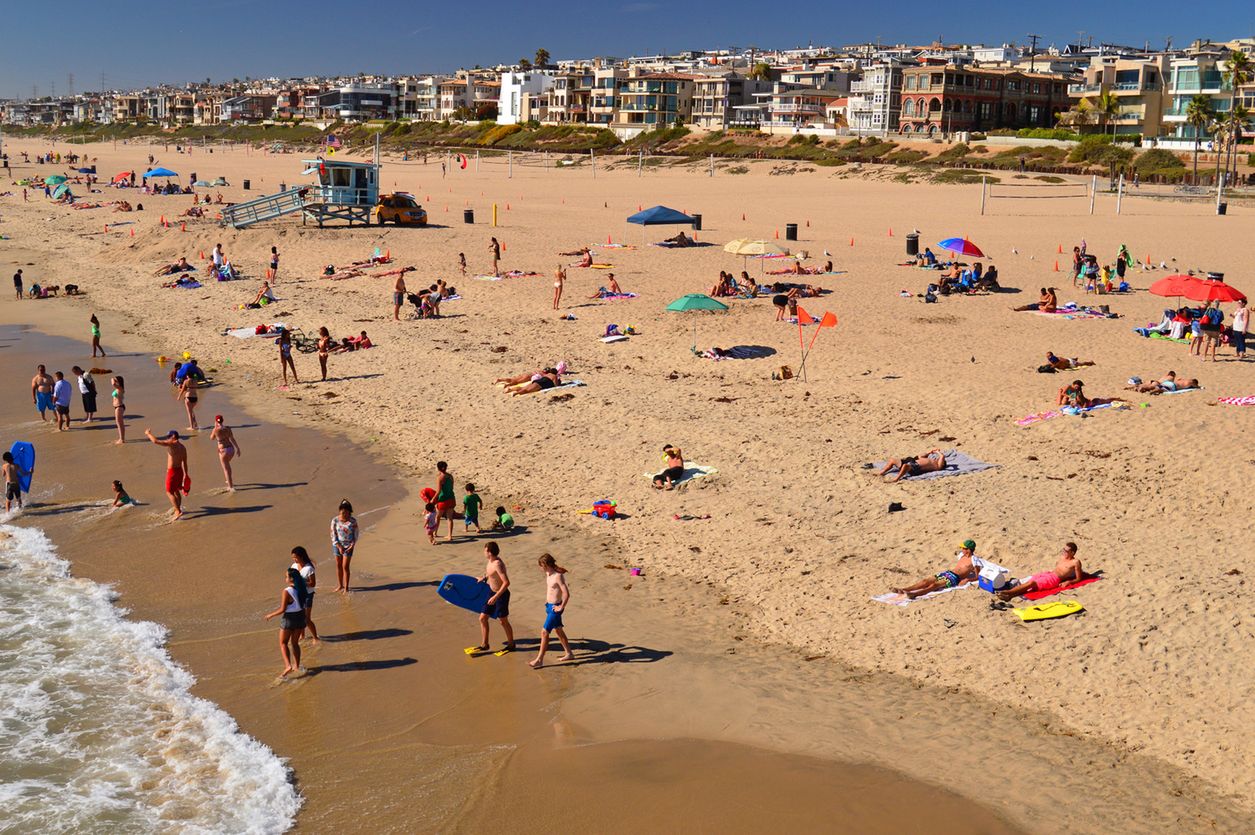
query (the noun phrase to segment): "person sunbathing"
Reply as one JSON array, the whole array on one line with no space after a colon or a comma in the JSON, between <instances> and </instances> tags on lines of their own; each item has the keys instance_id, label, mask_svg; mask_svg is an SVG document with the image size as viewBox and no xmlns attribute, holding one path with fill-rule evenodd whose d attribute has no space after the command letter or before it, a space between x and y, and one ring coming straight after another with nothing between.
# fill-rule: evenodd
<instances>
[{"instance_id":1,"label":"person sunbathing","mask_svg":"<svg viewBox=\"0 0 1255 835\"><path fill-rule=\"evenodd\" d=\"M1153 380L1143 383L1139 381L1133 382L1139 378L1132 378L1126 389L1142 393L1157 395L1167 392L1173 392L1199 388L1200 384L1197 378L1190 378L1178 379L1175 371L1169 371L1163 380Z\"/></svg>"},{"instance_id":2,"label":"person sunbathing","mask_svg":"<svg viewBox=\"0 0 1255 835\"><path fill-rule=\"evenodd\" d=\"M676 246L686 247L691 246L695 243L694 240L681 231L677 235L663 240L662 243L670 243Z\"/></svg>"},{"instance_id":3,"label":"person sunbathing","mask_svg":"<svg viewBox=\"0 0 1255 835\"><path fill-rule=\"evenodd\" d=\"M154 274L159 276L170 275L177 273L196 270L193 266L188 263L185 257L181 257L177 263L166 265L158 269Z\"/></svg>"},{"instance_id":4,"label":"person sunbathing","mask_svg":"<svg viewBox=\"0 0 1255 835\"><path fill-rule=\"evenodd\" d=\"M897 469L897 475L888 483L895 483L908 476L917 476L925 473L942 471L946 465L946 458L940 449L933 449L920 456L909 456L898 459L891 459L878 474L882 477Z\"/></svg>"},{"instance_id":5,"label":"person sunbathing","mask_svg":"<svg viewBox=\"0 0 1255 835\"><path fill-rule=\"evenodd\" d=\"M922 579L909 586L889 589L894 593L903 594L912 600L936 591L957 587L976 578L978 569L974 555L975 543L969 538L960 544L960 549L956 554L956 561L952 568Z\"/></svg>"},{"instance_id":6,"label":"person sunbathing","mask_svg":"<svg viewBox=\"0 0 1255 835\"><path fill-rule=\"evenodd\" d=\"M579 268L591 268L593 264L593 257L590 249L585 249L581 258L578 262L571 265L571 266Z\"/></svg>"},{"instance_id":7,"label":"person sunbathing","mask_svg":"<svg viewBox=\"0 0 1255 835\"><path fill-rule=\"evenodd\" d=\"M1095 361L1083 361L1076 358L1064 358L1056 356L1053 352L1047 352L1046 359L1046 363L1057 370L1062 371L1076 368L1084 366L1091 366L1095 365Z\"/></svg>"},{"instance_id":8,"label":"person sunbathing","mask_svg":"<svg viewBox=\"0 0 1255 835\"><path fill-rule=\"evenodd\" d=\"M1000 598L1005 601L1026 593L1048 591L1059 588L1064 583L1081 581L1084 577L1081 561L1076 557L1077 549L1076 543L1068 542L1064 547L1053 570L1034 574L1026 580L1010 588L997 593Z\"/></svg>"},{"instance_id":9,"label":"person sunbathing","mask_svg":"<svg viewBox=\"0 0 1255 835\"><path fill-rule=\"evenodd\" d=\"M607 273L608 285L604 287L599 288L598 292L588 298L595 299L625 295L618 284L613 273Z\"/></svg>"},{"instance_id":10,"label":"person sunbathing","mask_svg":"<svg viewBox=\"0 0 1255 835\"><path fill-rule=\"evenodd\" d=\"M1026 311L1054 312L1057 308L1057 298L1055 288L1048 288L1044 287L1040 289L1040 297L1038 302L1012 308L1013 311L1021 312Z\"/></svg>"},{"instance_id":11,"label":"person sunbathing","mask_svg":"<svg viewBox=\"0 0 1255 835\"><path fill-rule=\"evenodd\" d=\"M583 247L573 251L559 252L559 256L583 256L590 253L590 249L587 247Z\"/></svg>"},{"instance_id":12,"label":"person sunbathing","mask_svg":"<svg viewBox=\"0 0 1255 835\"><path fill-rule=\"evenodd\" d=\"M1078 409L1086 409L1102 405L1123 401L1125 398L1088 398L1083 391L1083 380L1074 380L1072 384L1059 389L1056 405Z\"/></svg>"},{"instance_id":13,"label":"person sunbathing","mask_svg":"<svg viewBox=\"0 0 1255 835\"><path fill-rule=\"evenodd\" d=\"M652 480L653 486L657 489L671 490L678 481L683 477L684 469L684 459L681 449L666 443L662 449L666 465L662 472L654 476Z\"/></svg>"},{"instance_id":14,"label":"person sunbathing","mask_svg":"<svg viewBox=\"0 0 1255 835\"><path fill-rule=\"evenodd\" d=\"M557 370L553 368L547 368L540 373L532 376L530 380L524 384L508 388L512 396L528 394L543 390L551 389L561 385L561 381Z\"/></svg>"},{"instance_id":15,"label":"person sunbathing","mask_svg":"<svg viewBox=\"0 0 1255 835\"><path fill-rule=\"evenodd\" d=\"M494 382L500 384L505 384L507 388L512 386L525 384L533 379L535 375L543 374L546 369L539 369L532 371L523 373L513 377L497 378ZM560 375L565 373L568 367L565 361L561 361L553 367Z\"/></svg>"},{"instance_id":16,"label":"person sunbathing","mask_svg":"<svg viewBox=\"0 0 1255 835\"><path fill-rule=\"evenodd\" d=\"M192 206L185 210L182 214L187 217L200 218L204 216L204 210L198 206Z\"/></svg>"}]
</instances>

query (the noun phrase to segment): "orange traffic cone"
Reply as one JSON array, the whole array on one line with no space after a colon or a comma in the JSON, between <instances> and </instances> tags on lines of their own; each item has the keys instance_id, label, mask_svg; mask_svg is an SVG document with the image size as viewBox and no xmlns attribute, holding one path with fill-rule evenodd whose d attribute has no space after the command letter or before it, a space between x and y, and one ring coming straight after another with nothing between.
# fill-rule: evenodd
<instances>
[{"instance_id":1,"label":"orange traffic cone","mask_svg":"<svg viewBox=\"0 0 1255 835\"><path fill-rule=\"evenodd\" d=\"M1056 259L1054 263L1054 267L1052 271L1059 272L1059 263L1057 259Z\"/></svg>"},{"instance_id":2,"label":"orange traffic cone","mask_svg":"<svg viewBox=\"0 0 1255 835\"><path fill-rule=\"evenodd\" d=\"M777 228L775 231L775 239L779 240L779 231Z\"/></svg>"},{"instance_id":3,"label":"orange traffic cone","mask_svg":"<svg viewBox=\"0 0 1255 835\"><path fill-rule=\"evenodd\" d=\"M611 235L607 235L607 245L608 245L612 244L612 240Z\"/></svg>"},{"instance_id":4,"label":"orange traffic cone","mask_svg":"<svg viewBox=\"0 0 1255 835\"><path fill-rule=\"evenodd\" d=\"M204 261L206 257L203 251L203 250L199 252L199 259Z\"/></svg>"},{"instance_id":5,"label":"orange traffic cone","mask_svg":"<svg viewBox=\"0 0 1255 835\"><path fill-rule=\"evenodd\" d=\"M503 241L501 241L501 248L503 252L505 252L507 247L506 248L506 243Z\"/></svg>"},{"instance_id":6,"label":"orange traffic cone","mask_svg":"<svg viewBox=\"0 0 1255 835\"><path fill-rule=\"evenodd\" d=\"M186 222L182 222L181 225L181 232L186 232Z\"/></svg>"},{"instance_id":7,"label":"orange traffic cone","mask_svg":"<svg viewBox=\"0 0 1255 835\"><path fill-rule=\"evenodd\" d=\"M390 249L390 248L386 251L385 255L385 259L389 261L391 260Z\"/></svg>"},{"instance_id":8,"label":"orange traffic cone","mask_svg":"<svg viewBox=\"0 0 1255 835\"><path fill-rule=\"evenodd\" d=\"M511 210L511 207L509 202L507 202L506 205L506 210L509 211Z\"/></svg>"},{"instance_id":9,"label":"orange traffic cone","mask_svg":"<svg viewBox=\"0 0 1255 835\"><path fill-rule=\"evenodd\" d=\"M891 227L890 227L888 231L888 235L889 237L893 237L893 231Z\"/></svg>"},{"instance_id":10,"label":"orange traffic cone","mask_svg":"<svg viewBox=\"0 0 1255 835\"><path fill-rule=\"evenodd\" d=\"M106 235L107 234L109 230L109 228L107 224L103 226L103 230Z\"/></svg>"},{"instance_id":11,"label":"orange traffic cone","mask_svg":"<svg viewBox=\"0 0 1255 835\"><path fill-rule=\"evenodd\" d=\"M1063 245L1059 244L1057 250L1057 254L1062 254L1063 252L1062 246Z\"/></svg>"},{"instance_id":12,"label":"orange traffic cone","mask_svg":"<svg viewBox=\"0 0 1255 835\"><path fill-rule=\"evenodd\" d=\"M1146 258L1146 266L1149 267L1152 265L1151 259L1149 255L1149 253Z\"/></svg>"},{"instance_id":13,"label":"orange traffic cone","mask_svg":"<svg viewBox=\"0 0 1255 835\"><path fill-rule=\"evenodd\" d=\"M855 241L853 237L851 237L850 242L850 246L853 247L855 246Z\"/></svg>"},{"instance_id":14,"label":"orange traffic cone","mask_svg":"<svg viewBox=\"0 0 1255 835\"><path fill-rule=\"evenodd\" d=\"M133 227L130 230L130 237L135 237L135 231Z\"/></svg>"}]
</instances>

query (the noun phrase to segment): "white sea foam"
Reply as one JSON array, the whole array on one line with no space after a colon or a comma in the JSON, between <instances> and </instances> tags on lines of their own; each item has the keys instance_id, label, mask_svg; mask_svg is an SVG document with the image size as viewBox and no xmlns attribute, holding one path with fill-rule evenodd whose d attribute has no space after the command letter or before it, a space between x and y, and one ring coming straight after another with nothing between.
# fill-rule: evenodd
<instances>
[{"instance_id":1,"label":"white sea foam","mask_svg":"<svg viewBox=\"0 0 1255 835\"><path fill-rule=\"evenodd\" d=\"M164 649L165 631L157 624L127 620L108 587L73 576L40 530L0 524L0 832L84 832L279 833L291 827L301 802L283 762L268 748L240 731L232 718L215 704L190 694L193 676L173 662Z\"/></svg>"}]
</instances>

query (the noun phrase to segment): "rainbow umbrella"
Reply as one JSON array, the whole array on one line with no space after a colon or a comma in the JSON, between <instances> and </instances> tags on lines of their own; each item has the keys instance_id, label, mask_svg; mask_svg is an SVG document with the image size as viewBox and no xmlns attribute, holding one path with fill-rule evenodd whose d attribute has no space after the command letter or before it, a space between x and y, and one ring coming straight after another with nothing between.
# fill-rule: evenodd
<instances>
[{"instance_id":1,"label":"rainbow umbrella","mask_svg":"<svg viewBox=\"0 0 1255 835\"><path fill-rule=\"evenodd\" d=\"M939 248L947 250L966 257L981 258L986 257L982 251L974 244L965 238L952 237L944 240L938 243Z\"/></svg>"}]
</instances>

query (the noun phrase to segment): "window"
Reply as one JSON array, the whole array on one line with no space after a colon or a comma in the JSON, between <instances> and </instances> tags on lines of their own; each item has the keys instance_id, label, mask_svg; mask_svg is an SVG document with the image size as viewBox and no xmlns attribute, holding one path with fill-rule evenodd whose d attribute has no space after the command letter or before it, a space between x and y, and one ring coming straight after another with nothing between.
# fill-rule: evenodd
<instances>
[{"instance_id":1,"label":"window","mask_svg":"<svg viewBox=\"0 0 1255 835\"><path fill-rule=\"evenodd\" d=\"M905 77L905 89L914 90L915 88L916 79L914 75L909 75Z\"/></svg>"},{"instance_id":2,"label":"window","mask_svg":"<svg viewBox=\"0 0 1255 835\"><path fill-rule=\"evenodd\" d=\"M903 115L910 116L914 116L915 110L914 101L908 98L903 105Z\"/></svg>"}]
</instances>

